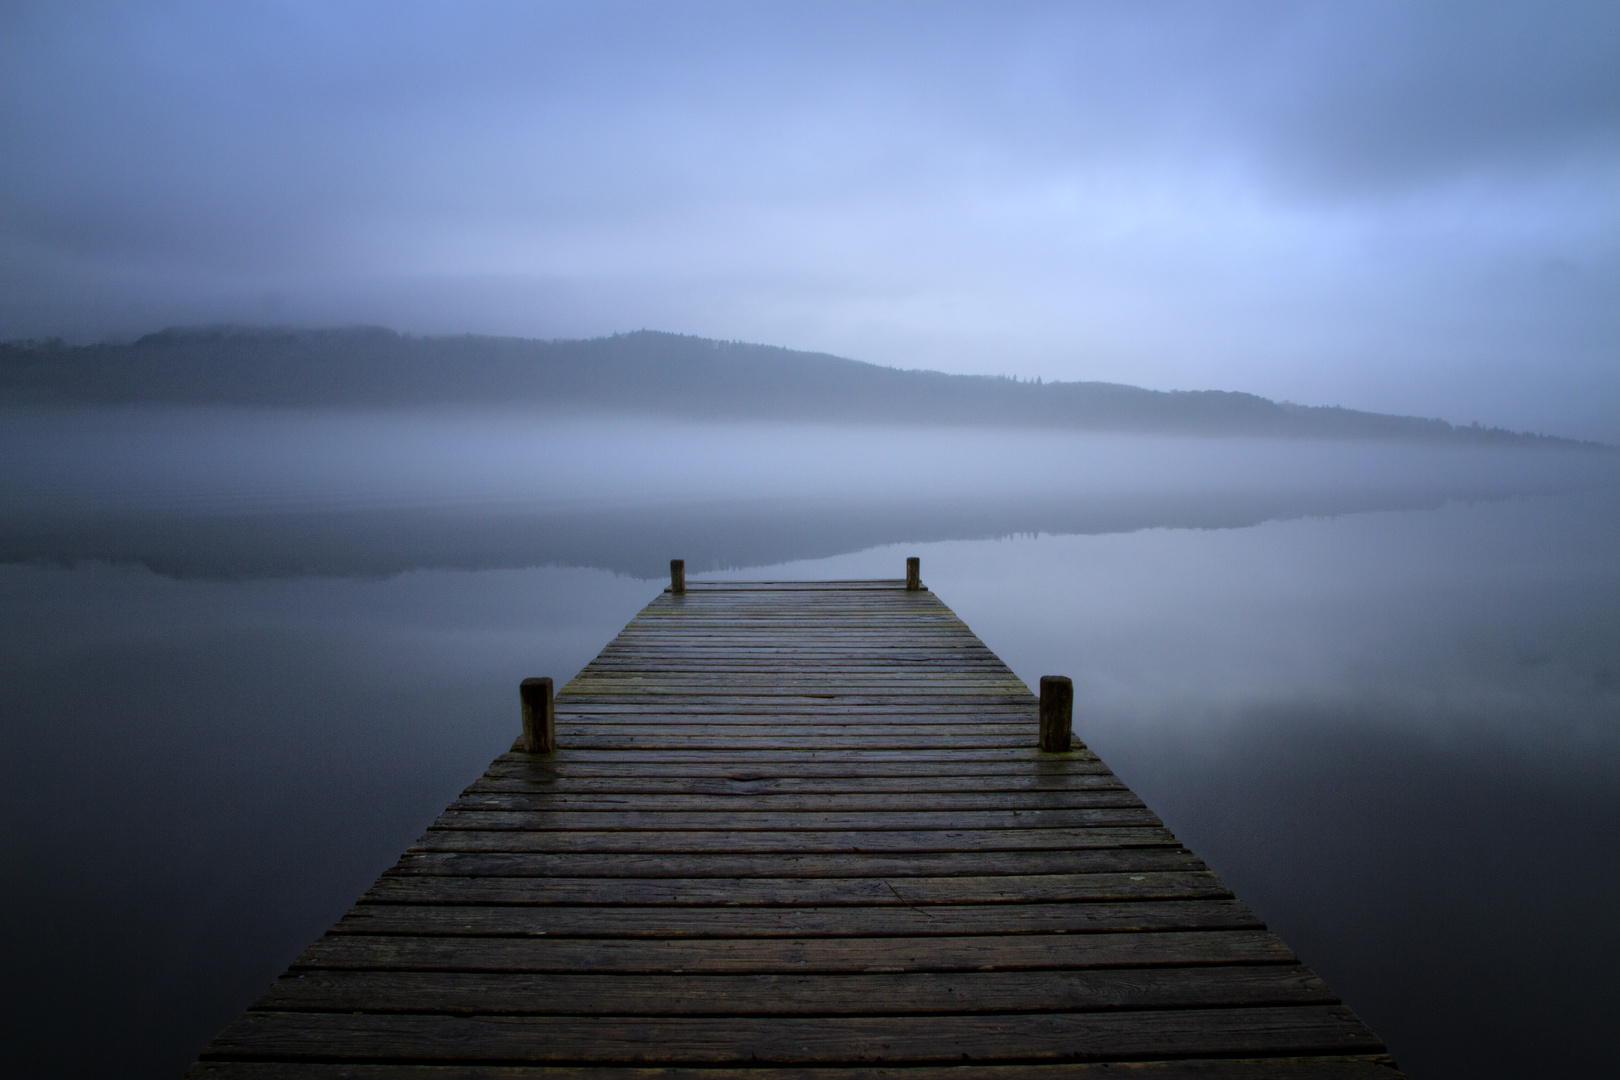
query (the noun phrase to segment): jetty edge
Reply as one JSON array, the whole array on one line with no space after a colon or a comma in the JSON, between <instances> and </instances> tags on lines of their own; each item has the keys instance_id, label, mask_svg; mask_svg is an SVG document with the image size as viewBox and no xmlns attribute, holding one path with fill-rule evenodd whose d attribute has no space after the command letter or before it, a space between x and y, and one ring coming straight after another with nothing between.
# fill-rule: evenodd
<instances>
[{"instance_id":1,"label":"jetty edge","mask_svg":"<svg viewBox=\"0 0 1620 1080\"><path fill-rule=\"evenodd\" d=\"M914 558L904 580L690 582L676 559L669 586L557 694L545 678L519 687L523 732L335 925L205 1049L185 1080L994 1080L1114 1077L1393 1080L1401 1075L1378 1039L1072 732L1072 684L1052 677L1038 697L923 584Z\"/></svg>"}]
</instances>

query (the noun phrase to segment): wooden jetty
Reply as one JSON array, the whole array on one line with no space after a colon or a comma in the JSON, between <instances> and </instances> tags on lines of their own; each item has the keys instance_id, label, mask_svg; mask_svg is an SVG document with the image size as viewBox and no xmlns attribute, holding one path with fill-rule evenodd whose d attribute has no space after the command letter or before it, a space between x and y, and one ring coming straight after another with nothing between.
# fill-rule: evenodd
<instances>
[{"instance_id":1,"label":"wooden jetty","mask_svg":"<svg viewBox=\"0 0 1620 1080\"><path fill-rule=\"evenodd\" d=\"M187 1080L566 1080L587 1075L609 1080L969 1080L1235 1077L1388 1080L1399 1076L1376 1036L1086 748L1040 749L1068 741L1062 682L1048 685L1046 706L920 581L913 561L907 580L686 583L677 563L670 585L552 700L548 682L524 685L525 736L460 797L346 915L204 1051Z\"/></svg>"}]
</instances>

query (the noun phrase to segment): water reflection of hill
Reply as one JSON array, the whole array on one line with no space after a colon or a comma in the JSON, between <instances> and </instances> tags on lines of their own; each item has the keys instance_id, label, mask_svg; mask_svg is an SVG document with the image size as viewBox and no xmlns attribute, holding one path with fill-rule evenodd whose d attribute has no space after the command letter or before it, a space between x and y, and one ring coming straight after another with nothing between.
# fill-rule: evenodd
<instances>
[{"instance_id":1,"label":"water reflection of hill","mask_svg":"<svg viewBox=\"0 0 1620 1080\"><path fill-rule=\"evenodd\" d=\"M174 578L250 578L301 575L384 577L416 569L500 569L554 564L599 568L652 579L666 572L669 557L683 556L693 570L756 566L829 556L886 544L993 538L1023 534L1104 534L1159 528L1200 529L1241 528L1272 520L1437 508L1449 500L1501 500L1524 490L1422 490L1109 494L1036 501L1026 497L904 501L760 500L651 505L565 512L504 508L403 508L190 515L43 516L10 520L0 531L0 561L64 565L91 560L139 564Z\"/></svg>"}]
</instances>

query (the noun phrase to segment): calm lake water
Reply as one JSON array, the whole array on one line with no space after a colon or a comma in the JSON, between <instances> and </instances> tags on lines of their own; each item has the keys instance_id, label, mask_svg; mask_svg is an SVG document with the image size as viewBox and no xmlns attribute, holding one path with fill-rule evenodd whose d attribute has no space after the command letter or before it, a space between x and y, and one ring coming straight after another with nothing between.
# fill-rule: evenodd
<instances>
[{"instance_id":1,"label":"calm lake water","mask_svg":"<svg viewBox=\"0 0 1620 1080\"><path fill-rule=\"evenodd\" d=\"M0 705L7 959L4 1044L9 1076L172 1076L369 885L516 733L516 682L533 673L567 679L661 588L669 557L684 556L694 577L894 577L918 554L926 583L1029 683L1050 672L1075 678L1077 732L1375 1028L1412 1077L1613 1076L1620 847L1620 458L1601 454L857 428L707 427L514 413L362 414L199 410L0 410Z\"/></svg>"}]
</instances>

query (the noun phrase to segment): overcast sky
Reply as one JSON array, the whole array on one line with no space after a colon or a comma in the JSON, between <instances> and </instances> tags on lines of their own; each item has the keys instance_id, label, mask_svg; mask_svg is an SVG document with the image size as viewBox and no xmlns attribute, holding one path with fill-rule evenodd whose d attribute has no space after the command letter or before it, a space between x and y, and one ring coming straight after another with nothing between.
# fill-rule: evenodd
<instances>
[{"instance_id":1,"label":"overcast sky","mask_svg":"<svg viewBox=\"0 0 1620 1080\"><path fill-rule=\"evenodd\" d=\"M1207 388L1620 440L1620 3L885 4L53 3L0 5L0 338L130 336L175 323L382 324L409 331L589 336L643 327L815 349L896 366Z\"/></svg>"}]
</instances>

